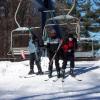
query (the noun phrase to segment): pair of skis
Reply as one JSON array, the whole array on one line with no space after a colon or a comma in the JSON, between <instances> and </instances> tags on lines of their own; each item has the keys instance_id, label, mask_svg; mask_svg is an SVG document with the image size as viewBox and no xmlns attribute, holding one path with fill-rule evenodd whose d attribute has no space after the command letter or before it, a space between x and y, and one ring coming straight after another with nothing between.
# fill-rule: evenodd
<instances>
[{"instance_id":1,"label":"pair of skis","mask_svg":"<svg viewBox=\"0 0 100 100\"><path fill-rule=\"evenodd\" d=\"M63 82L64 82L66 78L64 77L53 79L52 78L54 77L43 80L45 81L49 81L51 78L53 82L57 82L60 78L62 83ZM74 79L78 81L82 81L83 80L76 77L77 76L73 76L69 74L68 73L67 77L70 76Z\"/></svg>"},{"instance_id":2,"label":"pair of skis","mask_svg":"<svg viewBox=\"0 0 100 100\"><path fill-rule=\"evenodd\" d=\"M83 81L81 79L71 76L73 78L78 81ZM61 82L65 82L65 79L67 78L61 78ZM60 78L56 78L58 79L53 80L53 82L57 82Z\"/></svg>"}]
</instances>

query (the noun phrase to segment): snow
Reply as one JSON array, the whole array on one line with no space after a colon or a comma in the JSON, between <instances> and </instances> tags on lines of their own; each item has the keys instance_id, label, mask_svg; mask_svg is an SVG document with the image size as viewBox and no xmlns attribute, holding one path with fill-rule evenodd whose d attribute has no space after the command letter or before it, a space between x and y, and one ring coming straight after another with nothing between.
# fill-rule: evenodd
<instances>
[{"instance_id":1,"label":"snow","mask_svg":"<svg viewBox=\"0 0 100 100\"><path fill-rule=\"evenodd\" d=\"M47 75L48 67L48 58L44 57L45 58L41 58L42 60L41 64L44 72L46 73L43 75L33 75L35 76L28 78L24 78L20 76L26 76L29 71L29 60L17 62L4 61L0 61L0 100L100 100L100 60L96 61L79 61L75 62L75 70L76 78L78 78L82 80L83 81L79 81L75 79L70 76L66 77L65 81L62 83L60 78L57 82L54 82L51 80L56 79L56 76L51 79L47 81L43 81L46 79L48 79L48 73ZM66 72L69 71L69 61L66 70ZM56 75L56 72L54 69L53 74L54 75ZM35 65L35 72L37 72L37 68ZM60 59L60 64L61 66L62 62ZM55 65L54 68L55 69Z\"/></svg>"}]
</instances>

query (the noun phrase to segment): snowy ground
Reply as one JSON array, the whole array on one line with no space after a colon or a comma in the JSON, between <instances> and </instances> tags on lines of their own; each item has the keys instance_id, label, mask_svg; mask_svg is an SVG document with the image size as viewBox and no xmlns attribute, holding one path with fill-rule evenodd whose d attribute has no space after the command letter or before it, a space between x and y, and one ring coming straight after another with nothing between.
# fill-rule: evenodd
<instances>
[{"instance_id":1,"label":"snowy ground","mask_svg":"<svg viewBox=\"0 0 100 100\"><path fill-rule=\"evenodd\" d=\"M43 70L45 73L43 76L37 75L32 76L34 77L26 78L21 77L24 76L28 73L29 69L29 63L28 59L27 61L18 62L2 61L0 63L0 100L100 100L100 61L82 61L74 63L76 64L75 70L76 78L80 79L83 81L78 81L73 78L70 76L66 77L65 82L62 83L60 78L57 82L53 82L52 80L56 78L56 76L51 79L48 81L43 81L49 77L47 77L48 63L48 59L46 58L42 58L42 63L41 63ZM66 68L66 73L69 69L69 62L68 64L68 68ZM56 71L54 69L53 75L56 75ZM35 66L35 72L37 72L37 68ZM60 63L61 65L61 60Z\"/></svg>"}]
</instances>

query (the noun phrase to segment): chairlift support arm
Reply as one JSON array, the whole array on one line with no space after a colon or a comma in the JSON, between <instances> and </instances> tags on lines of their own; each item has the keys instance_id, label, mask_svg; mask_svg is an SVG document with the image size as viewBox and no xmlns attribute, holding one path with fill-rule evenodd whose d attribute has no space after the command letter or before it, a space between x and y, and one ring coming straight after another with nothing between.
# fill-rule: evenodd
<instances>
[{"instance_id":1,"label":"chairlift support arm","mask_svg":"<svg viewBox=\"0 0 100 100\"><path fill-rule=\"evenodd\" d=\"M20 26L20 25L17 20L17 14L19 9L22 2L22 0L20 0L20 1L17 7L14 18L16 23L19 28Z\"/></svg>"},{"instance_id":2,"label":"chairlift support arm","mask_svg":"<svg viewBox=\"0 0 100 100\"><path fill-rule=\"evenodd\" d=\"M74 0L73 4L71 8L67 14L69 15L71 13L75 6L76 2L76 0Z\"/></svg>"}]
</instances>

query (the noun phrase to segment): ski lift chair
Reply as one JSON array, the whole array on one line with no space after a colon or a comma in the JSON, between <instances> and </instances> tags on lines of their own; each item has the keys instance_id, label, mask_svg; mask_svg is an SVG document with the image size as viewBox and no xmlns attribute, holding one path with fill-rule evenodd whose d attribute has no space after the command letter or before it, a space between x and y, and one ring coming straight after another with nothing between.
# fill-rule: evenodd
<instances>
[{"instance_id":1,"label":"ski lift chair","mask_svg":"<svg viewBox=\"0 0 100 100\"><path fill-rule=\"evenodd\" d=\"M62 31L64 28L65 26L65 30L68 26L73 26L71 28L73 29L73 33L74 33L78 34L76 35L79 36L80 30L79 19L70 15L58 15L60 16L53 17L47 20L47 24L46 22L43 32L43 35L44 45L47 45L48 41L48 35L52 27L56 25L59 25L59 27L61 30L60 31L62 36L65 32L66 35L68 33L64 31L66 30ZM52 19L54 21L56 20L60 23L50 23ZM61 21L64 20L66 17L67 21L63 22L65 21ZM47 52L47 50L44 51ZM62 37L64 37L63 35ZM46 52L45 54L47 54Z\"/></svg>"},{"instance_id":2,"label":"ski lift chair","mask_svg":"<svg viewBox=\"0 0 100 100\"><path fill-rule=\"evenodd\" d=\"M47 31L51 30L48 28L55 26L55 25L59 25L61 29L63 27L68 28L66 29L71 30L74 32L72 33L76 33L78 38L80 31L79 19L70 15L58 15L60 16L53 17L48 19L46 24L45 25L43 32L43 39L45 42L44 41L45 45L48 37L47 38L47 34L50 33ZM52 20L55 21L57 20L59 23L51 23ZM67 32L62 32L61 30L61 35L65 34L63 33L67 34ZM69 28L67 27L71 28L69 26L73 26L71 27L73 29L68 29ZM67 21L64 21L64 19L67 19Z\"/></svg>"},{"instance_id":3,"label":"ski lift chair","mask_svg":"<svg viewBox=\"0 0 100 100\"><path fill-rule=\"evenodd\" d=\"M75 56L78 58L89 58L87 59L92 58L90 59L95 58L94 45L94 40L91 38L86 38L80 37L80 41L78 41L79 43L78 42L79 46L79 50L78 48L77 52L75 52ZM85 47L88 45L88 48Z\"/></svg>"},{"instance_id":4,"label":"ski lift chair","mask_svg":"<svg viewBox=\"0 0 100 100\"><path fill-rule=\"evenodd\" d=\"M61 27L62 26L67 26L65 27L72 26L71 28L74 27L73 32L74 33L76 33L79 40L79 38L80 34L79 36L80 32L80 20L76 17L74 17L71 15L70 14L74 8L76 3L76 0L73 0L72 3L72 7L69 9L67 9L63 8L65 3L65 1L64 0L59 2L63 4L60 5L62 5L60 11L61 9L61 14L57 16L51 16L51 18L48 18L44 27L43 32L43 36L44 42L47 36L48 30L47 31L48 27L51 27L57 25ZM64 12L67 10L69 12ZM57 20L57 24L56 22Z\"/></svg>"},{"instance_id":5,"label":"ski lift chair","mask_svg":"<svg viewBox=\"0 0 100 100\"><path fill-rule=\"evenodd\" d=\"M29 54L29 52L27 48L28 44L28 41L31 36L32 35L30 31L33 29L34 31L34 29L38 29L41 27L31 27L30 29L26 27L20 27L11 31L11 35L10 39L11 37L10 45L10 49L7 55L12 55L13 57L17 55L17 56L22 54L21 53L23 50L24 52L24 54L27 55Z\"/></svg>"}]
</instances>

